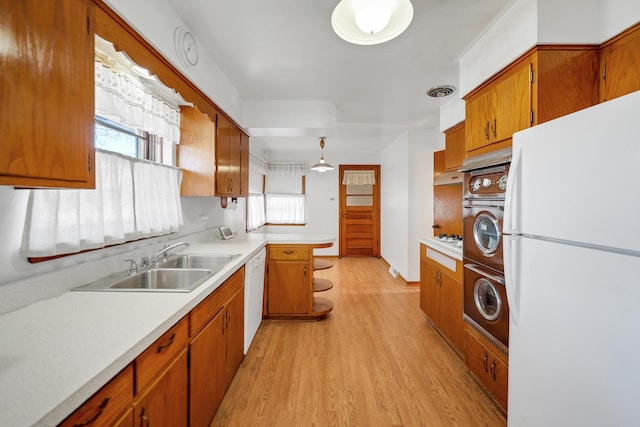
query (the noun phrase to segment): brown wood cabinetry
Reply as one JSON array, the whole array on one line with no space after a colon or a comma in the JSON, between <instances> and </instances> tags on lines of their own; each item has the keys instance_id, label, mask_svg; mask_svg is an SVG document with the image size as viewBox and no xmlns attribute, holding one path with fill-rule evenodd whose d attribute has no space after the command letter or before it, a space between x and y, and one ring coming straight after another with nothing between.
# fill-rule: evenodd
<instances>
[{"instance_id":1,"label":"brown wood cabinetry","mask_svg":"<svg viewBox=\"0 0 640 427\"><path fill-rule=\"evenodd\" d=\"M183 107L181 109L180 144L177 150L177 163L183 172L181 191L181 196L215 196L215 152L214 148L215 134L215 117L212 121L208 116L194 107Z\"/></svg>"},{"instance_id":2,"label":"brown wood cabinetry","mask_svg":"<svg viewBox=\"0 0 640 427\"><path fill-rule=\"evenodd\" d=\"M462 263L454 258L421 244L420 283L420 307L434 325L455 349L462 354L464 349L463 310ZM441 259L445 258L456 271L452 270L429 257L427 253L433 254Z\"/></svg>"},{"instance_id":3,"label":"brown wood cabinetry","mask_svg":"<svg viewBox=\"0 0 640 427\"><path fill-rule=\"evenodd\" d=\"M240 137L241 131L222 115L217 115L216 141L215 148L216 155L215 159L216 163L216 195L221 196L238 196L241 192L241 175L240 170L241 160Z\"/></svg>"},{"instance_id":4,"label":"brown wood cabinetry","mask_svg":"<svg viewBox=\"0 0 640 427\"><path fill-rule=\"evenodd\" d=\"M321 319L325 317L332 311L333 306L330 300L320 297L314 297L314 284L313 271L314 267L313 252L313 247L328 247L332 245L269 245L267 249L266 300L264 312L266 318Z\"/></svg>"},{"instance_id":5,"label":"brown wood cabinetry","mask_svg":"<svg viewBox=\"0 0 640 427\"><path fill-rule=\"evenodd\" d=\"M3 37L3 50L9 49L9 53L0 55L0 135L0 185L87 188L93 188L95 183L93 137L94 113L94 5L92 0L62 0L54 2L1 0L0 5L0 31Z\"/></svg>"},{"instance_id":6,"label":"brown wood cabinetry","mask_svg":"<svg viewBox=\"0 0 640 427\"><path fill-rule=\"evenodd\" d=\"M511 145L512 134L518 131L596 104L598 100L597 90L598 86L597 77L598 50L592 46L537 46L492 78L466 96L465 156L469 157Z\"/></svg>"},{"instance_id":7,"label":"brown wood cabinetry","mask_svg":"<svg viewBox=\"0 0 640 427\"><path fill-rule=\"evenodd\" d=\"M441 151L434 152L434 176L436 176L445 172L446 172L446 151L444 150L439 150Z\"/></svg>"},{"instance_id":8,"label":"brown wood cabinetry","mask_svg":"<svg viewBox=\"0 0 640 427\"><path fill-rule=\"evenodd\" d=\"M177 427L188 425L188 381L187 350L183 347L181 351L139 397L137 397L133 405L134 409L134 421L136 425L144 426Z\"/></svg>"},{"instance_id":9,"label":"brown wood cabinetry","mask_svg":"<svg viewBox=\"0 0 640 427\"><path fill-rule=\"evenodd\" d=\"M499 407L506 412L507 408L508 386L508 363L507 356L502 354L498 351L485 339L470 326L465 324L464 342L466 355L466 362L469 370Z\"/></svg>"},{"instance_id":10,"label":"brown wood cabinetry","mask_svg":"<svg viewBox=\"0 0 640 427\"><path fill-rule=\"evenodd\" d=\"M448 171L456 171L462 167L465 151L465 123L461 122L445 131L445 169Z\"/></svg>"},{"instance_id":11,"label":"brown wood cabinetry","mask_svg":"<svg viewBox=\"0 0 640 427\"><path fill-rule=\"evenodd\" d=\"M64 421L60 425L60 427L68 427L82 425L90 425L93 427L111 427L118 418L118 417L125 418L126 414L121 416L126 409L129 408L133 399L133 366L129 365L90 398Z\"/></svg>"},{"instance_id":12,"label":"brown wood cabinetry","mask_svg":"<svg viewBox=\"0 0 640 427\"><path fill-rule=\"evenodd\" d=\"M635 91L640 89L640 22L633 27L603 44L601 50L601 58L600 101L603 102Z\"/></svg>"},{"instance_id":13,"label":"brown wood cabinetry","mask_svg":"<svg viewBox=\"0 0 640 427\"><path fill-rule=\"evenodd\" d=\"M190 380L190 404L190 427L208 426L216 411L243 358L244 322L244 267L235 273L192 311L191 316L190 368L189 372Z\"/></svg>"},{"instance_id":14,"label":"brown wood cabinetry","mask_svg":"<svg viewBox=\"0 0 640 427\"><path fill-rule=\"evenodd\" d=\"M249 136L241 132L240 137L240 196L244 197L248 196L249 182L249 156L250 152L249 141Z\"/></svg>"}]
</instances>

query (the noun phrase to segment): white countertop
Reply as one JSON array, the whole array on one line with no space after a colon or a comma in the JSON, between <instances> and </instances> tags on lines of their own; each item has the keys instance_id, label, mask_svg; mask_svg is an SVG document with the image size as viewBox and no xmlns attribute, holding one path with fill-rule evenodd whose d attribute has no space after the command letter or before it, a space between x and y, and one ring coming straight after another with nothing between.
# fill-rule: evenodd
<instances>
[{"instance_id":1,"label":"white countertop","mask_svg":"<svg viewBox=\"0 0 640 427\"><path fill-rule=\"evenodd\" d=\"M30 426L50 426L58 424L165 332L226 280L266 244L329 244L335 242L335 237L323 235L283 234L259 234L249 233L230 240L190 245L183 253L238 253L242 255L190 293L130 292L67 292L57 297L37 302L26 307L0 316L0 425L13 427Z\"/></svg>"},{"instance_id":2,"label":"white countertop","mask_svg":"<svg viewBox=\"0 0 640 427\"><path fill-rule=\"evenodd\" d=\"M424 244L429 247L433 248L458 260L462 261L463 257L462 247L456 246L456 243L451 243L445 242L441 240L436 237L424 237L418 239L419 242Z\"/></svg>"}]
</instances>

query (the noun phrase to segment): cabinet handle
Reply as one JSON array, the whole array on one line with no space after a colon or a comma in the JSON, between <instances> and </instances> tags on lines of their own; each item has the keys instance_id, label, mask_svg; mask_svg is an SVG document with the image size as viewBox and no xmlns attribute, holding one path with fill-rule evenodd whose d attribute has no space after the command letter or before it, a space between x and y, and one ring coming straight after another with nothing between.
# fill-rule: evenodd
<instances>
[{"instance_id":1,"label":"cabinet handle","mask_svg":"<svg viewBox=\"0 0 640 427\"><path fill-rule=\"evenodd\" d=\"M228 328L230 321L230 315L228 310L225 315L226 316L226 320L227 328Z\"/></svg>"},{"instance_id":2,"label":"cabinet handle","mask_svg":"<svg viewBox=\"0 0 640 427\"><path fill-rule=\"evenodd\" d=\"M496 138L497 136L497 120L498 119L494 118L493 125L492 124L492 129L493 137Z\"/></svg>"},{"instance_id":3,"label":"cabinet handle","mask_svg":"<svg viewBox=\"0 0 640 427\"><path fill-rule=\"evenodd\" d=\"M290 255L294 253L294 251L292 250L284 250L283 253L287 255Z\"/></svg>"},{"instance_id":4,"label":"cabinet handle","mask_svg":"<svg viewBox=\"0 0 640 427\"><path fill-rule=\"evenodd\" d=\"M149 418L146 414L146 408L142 407L141 409L140 416L141 424L140 422L141 427L148 427L150 426L150 422Z\"/></svg>"},{"instance_id":5,"label":"cabinet handle","mask_svg":"<svg viewBox=\"0 0 640 427\"><path fill-rule=\"evenodd\" d=\"M163 350L169 347L173 344L175 337L175 335L177 334L173 333L166 344L162 344L158 345L157 352L158 353L159 353Z\"/></svg>"},{"instance_id":6,"label":"cabinet handle","mask_svg":"<svg viewBox=\"0 0 640 427\"><path fill-rule=\"evenodd\" d=\"M493 381L496 381L496 369L497 365L495 360L493 360L491 366L491 372Z\"/></svg>"},{"instance_id":7,"label":"cabinet handle","mask_svg":"<svg viewBox=\"0 0 640 427\"><path fill-rule=\"evenodd\" d=\"M307 266L304 266L303 270L305 277L307 274Z\"/></svg>"},{"instance_id":8,"label":"cabinet handle","mask_svg":"<svg viewBox=\"0 0 640 427\"><path fill-rule=\"evenodd\" d=\"M490 140L489 131L490 124L491 123L487 122L484 131L485 137L488 142Z\"/></svg>"},{"instance_id":9,"label":"cabinet handle","mask_svg":"<svg viewBox=\"0 0 640 427\"><path fill-rule=\"evenodd\" d=\"M110 398L106 397L99 406L96 413L91 416L90 418L83 422L74 424L74 427L84 427L93 424L100 416L103 412L107 405L110 399Z\"/></svg>"},{"instance_id":10,"label":"cabinet handle","mask_svg":"<svg viewBox=\"0 0 640 427\"><path fill-rule=\"evenodd\" d=\"M488 372L489 371L488 366L488 355L486 352L483 359L483 364L486 372Z\"/></svg>"}]
</instances>

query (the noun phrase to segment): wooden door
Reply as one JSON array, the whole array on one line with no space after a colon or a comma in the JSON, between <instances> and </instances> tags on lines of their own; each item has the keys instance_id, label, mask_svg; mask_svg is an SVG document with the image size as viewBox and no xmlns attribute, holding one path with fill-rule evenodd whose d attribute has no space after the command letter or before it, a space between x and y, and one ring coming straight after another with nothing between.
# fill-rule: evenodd
<instances>
[{"instance_id":1,"label":"wooden door","mask_svg":"<svg viewBox=\"0 0 640 427\"><path fill-rule=\"evenodd\" d=\"M339 165L340 207L340 239L339 256L370 256L379 257L380 253L380 165ZM343 185L345 173L350 171L374 171L375 184L353 185Z\"/></svg>"},{"instance_id":2,"label":"wooden door","mask_svg":"<svg viewBox=\"0 0 640 427\"><path fill-rule=\"evenodd\" d=\"M465 150L465 122L462 122L445 131L445 142L446 146L445 155L445 163L447 171L456 171L461 168L463 163Z\"/></svg>"},{"instance_id":3,"label":"wooden door","mask_svg":"<svg viewBox=\"0 0 640 427\"><path fill-rule=\"evenodd\" d=\"M440 294L438 304L440 305L439 316L439 326L441 330L455 348L460 352L464 352L464 334L463 311L463 284L449 276L440 272Z\"/></svg>"},{"instance_id":4,"label":"wooden door","mask_svg":"<svg viewBox=\"0 0 640 427\"><path fill-rule=\"evenodd\" d=\"M640 24L637 24L635 27L623 33L609 42L602 48L601 61L601 72L602 77L600 87L600 97L602 102L627 94L640 89L640 79L638 75L640 67Z\"/></svg>"},{"instance_id":5,"label":"wooden door","mask_svg":"<svg viewBox=\"0 0 640 427\"><path fill-rule=\"evenodd\" d=\"M226 309L225 340L226 353L225 358L225 384L227 388L232 380L244 356L244 288L240 288L227 305Z\"/></svg>"},{"instance_id":6,"label":"wooden door","mask_svg":"<svg viewBox=\"0 0 640 427\"><path fill-rule=\"evenodd\" d=\"M425 260L421 260L420 265L420 308L434 324L438 324L438 297L439 291L437 281L437 274L436 269Z\"/></svg>"},{"instance_id":7,"label":"wooden door","mask_svg":"<svg viewBox=\"0 0 640 427\"><path fill-rule=\"evenodd\" d=\"M248 136L241 132L240 137L240 196L244 197L248 197L249 179L249 153L250 155L249 146L250 140Z\"/></svg>"},{"instance_id":8,"label":"wooden door","mask_svg":"<svg viewBox=\"0 0 640 427\"><path fill-rule=\"evenodd\" d=\"M240 160L241 156L240 151L240 131L227 119L218 113L217 118L217 128L215 148L216 156L216 195L221 196L236 196L240 195Z\"/></svg>"},{"instance_id":9,"label":"wooden door","mask_svg":"<svg viewBox=\"0 0 640 427\"><path fill-rule=\"evenodd\" d=\"M43 186L83 188L93 188L95 183L93 134L94 120L94 6L92 1L65 0L44 2L36 0L0 0L0 31L2 35L0 65L0 185Z\"/></svg>"},{"instance_id":10,"label":"wooden door","mask_svg":"<svg viewBox=\"0 0 640 427\"><path fill-rule=\"evenodd\" d=\"M268 291L267 310L269 315L306 314L310 312L309 295L310 291L309 270L309 261L275 261L270 259L268 267Z\"/></svg>"},{"instance_id":11,"label":"wooden door","mask_svg":"<svg viewBox=\"0 0 640 427\"><path fill-rule=\"evenodd\" d=\"M181 188L181 196L214 196L215 166L215 153L214 149L215 133L215 123L205 114L201 112L195 107L181 106L180 143L177 148L177 163L183 173Z\"/></svg>"},{"instance_id":12,"label":"wooden door","mask_svg":"<svg viewBox=\"0 0 640 427\"><path fill-rule=\"evenodd\" d=\"M226 313L226 309L222 309L202 330L192 341L190 345L190 368L189 372L190 380L189 388L190 392L190 405L189 410L191 427L208 427L224 395L226 388L224 384L225 372L225 351L223 331Z\"/></svg>"},{"instance_id":13,"label":"wooden door","mask_svg":"<svg viewBox=\"0 0 640 427\"><path fill-rule=\"evenodd\" d=\"M495 90L490 86L483 89L482 91L472 95L466 101L466 115L465 138L465 151L468 153L473 150L487 146L491 143L491 123L493 119L493 112L492 108Z\"/></svg>"},{"instance_id":14,"label":"wooden door","mask_svg":"<svg viewBox=\"0 0 640 427\"><path fill-rule=\"evenodd\" d=\"M496 93L494 110L495 114L490 124L492 143L502 141L511 137L516 132L524 129L530 126L531 108L531 84L530 80L531 70L531 65L530 61L525 61L499 81L495 86Z\"/></svg>"},{"instance_id":15,"label":"wooden door","mask_svg":"<svg viewBox=\"0 0 640 427\"><path fill-rule=\"evenodd\" d=\"M147 388L145 393L137 399L134 405L136 424L142 426L165 427L186 427L188 419L188 400L187 396L188 390L187 353L186 349L172 361L170 365L151 386Z\"/></svg>"}]
</instances>

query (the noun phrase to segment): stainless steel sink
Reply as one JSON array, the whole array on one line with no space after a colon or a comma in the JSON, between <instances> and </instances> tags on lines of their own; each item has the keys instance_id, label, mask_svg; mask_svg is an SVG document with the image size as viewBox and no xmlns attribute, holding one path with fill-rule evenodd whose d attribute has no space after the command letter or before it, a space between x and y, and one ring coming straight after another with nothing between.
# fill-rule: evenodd
<instances>
[{"instance_id":1,"label":"stainless steel sink","mask_svg":"<svg viewBox=\"0 0 640 427\"><path fill-rule=\"evenodd\" d=\"M240 254L185 254L181 255L174 255L169 257L158 265L162 268L187 268L206 269L211 270L214 274L222 270L225 266L236 258L240 256Z\"/></svg>"},{"instance_id":2,"label":"stainless steel sink","mask_svg":"<svg viewBox=\"0 0 640 427\"><path fill-rule=\"evenodd\" d=\"M168 257L158 265L132 274L116 274L74 289L78 291L133 291L156 292L189 292L196 288L221 270L228 264L241 255L237 254L194 254L190 255L176 255Z\"/></svg>"}]
</instances>

